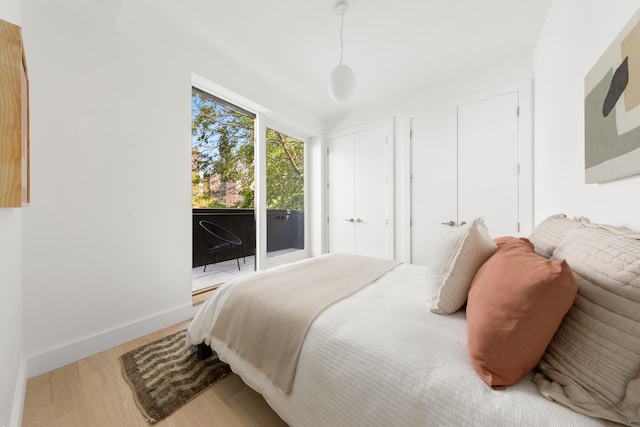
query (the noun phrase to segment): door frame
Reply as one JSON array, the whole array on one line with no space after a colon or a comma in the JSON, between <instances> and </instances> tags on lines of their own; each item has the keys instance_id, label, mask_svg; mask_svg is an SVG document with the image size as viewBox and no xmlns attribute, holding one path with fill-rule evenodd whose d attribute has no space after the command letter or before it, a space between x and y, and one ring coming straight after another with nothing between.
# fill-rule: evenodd
<instances>
[{"instance_id":1,"label":"door frame","mask_svg":"<svg viewBox=\"0 0 640 427\"><path fill-rule=\"evenodd\" d=\"M327 133L326 138L326 143L323 150L325 183L324 188L327 189L329 173L329 167L328 150L329 140L335 138L353 134L374 128L381 127L385 127L386 139L386 159L385 170L387 178L387 182L385 194L385 210L387 221L385 241L386 245L385 251L387 259L395 259L395 207L394 203L395 185L395 145L394 118L389 118L372 122L361 125L334 131ZM329 199L328 194L325 198L323 217L324 230L323 237L325 243L324 247L327 253L329 249Z\"/></svg>"},{"instance_id":2,"label":"door frame","mask_svg":"<svg viewBox=\"0 0 640 427\"><path fill-rule=\"evenodd\" d=\"M402 262L410 263L411 258L411 130L411 120L417 117L442 108L451 108L514 92L518 92L519 112L518 135L518 151L519 177L518 183L520 236L528 236L533 228L534 196L533 165L533 81L530 79L516 83L481 92L472 96L445 101L404 114L400 118L401 142L403 157L401 161L403 173L402 177L403 181L401 185L403 189L400 203L402 207L402 216L400 220L403 225L402 230Z\"/></svg>"}]
</instances>

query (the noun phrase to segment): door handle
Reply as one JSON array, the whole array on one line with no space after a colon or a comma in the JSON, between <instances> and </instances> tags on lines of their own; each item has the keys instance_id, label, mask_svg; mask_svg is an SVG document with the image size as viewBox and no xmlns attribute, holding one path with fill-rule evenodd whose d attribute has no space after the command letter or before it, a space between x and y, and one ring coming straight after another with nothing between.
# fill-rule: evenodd
<instances>
[{"instance_id":1,"label":"door handle","mask_svg":"<svg viewBox=\"0 0 640 427\"><path fill-rule=\"evenodd\" d=\"M461 221L463 222L459 222L461 223L458 225L463 226L467 223L465 221Z\"/></svg>"},{"instance_id":2,"label":"door handle","mask_svg":"<svg viewBox=\"0 0 640 427\"><path fill-rule=\"evenodd\" d=\"M354 221L358 223L364 222L363 221L363 220L359 218L358 218Z\"/></svg>"},{"instance_id":3,"label":"door handle","mask_svg":"<svg viewBox=\"0 0 640 427\"><path fill-rule=\"evenodd\" d=\"M447 226L453 227L455 226L455 222L451 220L452 221L440 223L443 225L449 225Z\"/></svg>"},{"instance_id":4,"label":"door handle","mask_svg":"<svg viewBox=\"0 0 640 427\"><path fill-rule=\"evenodd\" d=\"M346 219L343 221L354 222L354 219L352 218L348 218L350 219Z\"/></svg>"}]
</instances>

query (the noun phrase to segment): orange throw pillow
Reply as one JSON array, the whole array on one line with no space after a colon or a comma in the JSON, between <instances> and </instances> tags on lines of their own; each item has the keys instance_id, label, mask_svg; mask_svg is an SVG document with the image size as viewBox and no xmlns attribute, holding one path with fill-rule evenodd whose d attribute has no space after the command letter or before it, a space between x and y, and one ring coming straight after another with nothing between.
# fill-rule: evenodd
<instances>
[{"instance_id":1,"label":"orange throw pillow","mask_svg":"<svg viewBox=\"0 0 640 427\"><path fill-rule=\"evenodd\" d=\"M498 249L478 270L470 286L467 305L468 349L473 368L486 384L495 389L503 389L518 382L536 366L554 335L564 316L572 306L577 292L577 286L571 270L565 260L549 260L535 254L533 245L527 238L495 238Z\"/></svg>"}]
</instances>

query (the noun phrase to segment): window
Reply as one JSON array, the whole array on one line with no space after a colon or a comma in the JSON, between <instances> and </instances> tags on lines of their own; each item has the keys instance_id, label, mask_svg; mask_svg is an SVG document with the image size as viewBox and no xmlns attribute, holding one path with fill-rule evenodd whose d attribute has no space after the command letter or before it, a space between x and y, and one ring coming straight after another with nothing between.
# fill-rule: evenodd
<instances>
[{"instance_id":1,"label":"window","mask_svg":"<svg viewBox=\"0 0 640 427\"><path fill-rule=\"evenodd\" d=\"M254 129L255 115L220 99L194 88L192 92L192 207L197 208L254 208Z\"/></svg>"}]
</instances>

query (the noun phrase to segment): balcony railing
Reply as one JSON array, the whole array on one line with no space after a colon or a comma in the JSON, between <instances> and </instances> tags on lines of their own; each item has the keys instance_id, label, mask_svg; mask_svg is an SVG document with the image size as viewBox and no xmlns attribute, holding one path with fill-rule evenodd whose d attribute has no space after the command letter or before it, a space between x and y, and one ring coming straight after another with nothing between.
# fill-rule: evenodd
<instances>
[{"instance_id":1,"label":"balcony railing","mask_svg":"<svg viewBox=\"0 0 640 427\"><path fill-rule=\"evenodd\" d=\"M207 256L207 246L204 231L199 225L199 221L206 220L220 225L239 237L243 243L242 248L245 256L254 255L256 244L256 229L254 209L219 209L199 208L192 210L192 234L193 250L192 267L204 266L207 261L212 262ZM292 249L304 249L304 212L295 210L267 210L267 253ZM235 259L236 255L233 249L228 249L217 254L217 261Z\"/></svg>"}]
</instances>

